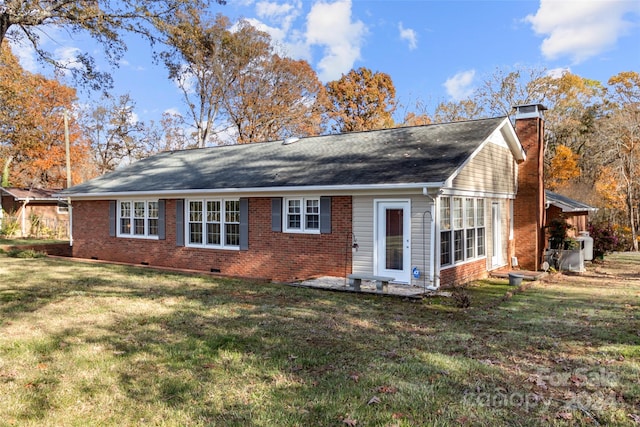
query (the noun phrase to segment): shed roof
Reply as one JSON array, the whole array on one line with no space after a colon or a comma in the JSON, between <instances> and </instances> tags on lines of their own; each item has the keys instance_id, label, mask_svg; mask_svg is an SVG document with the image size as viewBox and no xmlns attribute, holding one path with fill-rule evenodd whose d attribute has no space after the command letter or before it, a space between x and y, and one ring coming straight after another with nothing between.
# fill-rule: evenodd
<instances>
[{"instance_id":1,"label":"shed roof","mask_svg":"<svg viewBox=\"0 0 640 427\"><path fill-rule=\"evenodd\" d=\"M63 191L60 196L84 196L147 192L165 193L184 191L238 189L238 190L295 187L363 186L405 184L444 183L501 124L508 120L504 117L479 120L301 138L288 144L278 141L166 152L155 155L97 178Z\"/></svg>"},{"instance_id":2,"label":"shed roof","mask_svg":"<svg viewBox=\"0 0 640 427\"><path fill-rule=\"evenodd\" d=\"M549 190L545 190L545 194L546 198L548 204L555 206L561 209L562 212L582 212L597 211L597 208L591 206L554 192Z\"/></svg>"},{"instance_id":3,"label":"shed roof","mask_svg":"<svg viewBox=\"0 0 640 427\"><path fill-rule=\"evenodd\" d=\"M28 199L32 201L46 201L57 202L58 199L53 195L61 191L61 189L43 189L31 188L5 187L0 187L0 190L9 196L13 197L17 201L24 201Z\"/></svg>"}]
</instances>

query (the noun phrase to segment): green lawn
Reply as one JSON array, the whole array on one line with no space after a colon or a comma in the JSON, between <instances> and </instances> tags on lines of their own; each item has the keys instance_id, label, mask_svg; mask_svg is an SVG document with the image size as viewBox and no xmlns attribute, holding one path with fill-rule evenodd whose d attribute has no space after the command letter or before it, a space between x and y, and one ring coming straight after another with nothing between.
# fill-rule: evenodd
<instances>
[{"instance_id":1,"label":"green lawn","mask_svg":"<svg viewBox=\"0 0 640 427\"><path fill-rule=\"evenodd\" d=\"M291 426L358 426L639 425L640 413L640 253L608 256L605 263L580 276L553 275L521 292L513 292L505 280L481 281L468 288L472 307L460 310L450 298L431 298L418 302L382 297L331 292L251 282L157 272L143 268L72 262L58 259L18 259L0 255L0 425L36 425Z\"/></svg>"}]
</instances>

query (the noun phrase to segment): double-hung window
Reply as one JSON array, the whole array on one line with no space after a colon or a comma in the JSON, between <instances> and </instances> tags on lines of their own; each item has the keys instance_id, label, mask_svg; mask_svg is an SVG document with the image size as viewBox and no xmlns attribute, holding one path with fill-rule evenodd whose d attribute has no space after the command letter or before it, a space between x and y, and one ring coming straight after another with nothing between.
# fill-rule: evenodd
<instances>
[{"instance_id":1,"label":"double-hung window","mask_svg":"<svg viewBox=\"0 0 640 427\"><path fill-rule=\"evenodd\" d=\"M320 198L288 198L284 200L285 209L284 222L286 232L311 233L320 233Z\"/></svg>"},{"instance_id":2,"label":"double-hung window","mask_svg":"<svg viewBox=\"0 0 640 427\"><path fill-rule=\"evenodd\" d=\"M203 200L189 200L187 203L187 242L188 246L223 248L239 248L240 242L240 201L237 199L207 199Z\"/></svg>"},{"instance_id":3,"label":"double-hung window","mask_svg":"<svg viewBox=\"0 0 640 427\"><path fill-rule=\"evenodd\" d=\"M118 202L118 236L123 237L152 238L158 238L159 209L157 200L128 200Z\"/></svg>"},{"instance_id":4,"label":"double-hung window","mask_svg":"<svg viewBox=\"0 0 640 427\"><path fill-rule=\"evenodd\" d=\"M484 199L477 199L477 221L476 225L477 243L477 255L478 257L486 255L485 238L485 204Z\"/></svg>"},{"instance_id":5,"label":"double-hung window","mask_svg":"<svg viewBox=\"0 0 640 427\"><path fill-rule=\"evenodd\" d=\"M451 264L452 260L451 255L451 199L447 197L440 198L440 226L441 234L440 232L441 242L440 247L441 259L440 261L441 265L446 265Z\"/></svg>"},{"instance_id":6,"label":"double-hung window","mask_svg":"<svg viewBox=\"0 0 640 427\"><path fill-rule=\"evenodd\" d=\"M464 224L463 215L464 213L462 201L464 199L457 197L453 197L453 208L454 242L454 262L462 261L464 258Z\"/></svg>"},{"instance_id":7,"label":"double-hung window","mask_svg":"<svg viewBox=\"0 0 640 427\"><path fill-rule=\"evenodd\" d=\"M485 237L485 217L484 199L469 197L440 197L440 232L440 265L446 266L486 256Z\"/></svg>"}]
</instances>

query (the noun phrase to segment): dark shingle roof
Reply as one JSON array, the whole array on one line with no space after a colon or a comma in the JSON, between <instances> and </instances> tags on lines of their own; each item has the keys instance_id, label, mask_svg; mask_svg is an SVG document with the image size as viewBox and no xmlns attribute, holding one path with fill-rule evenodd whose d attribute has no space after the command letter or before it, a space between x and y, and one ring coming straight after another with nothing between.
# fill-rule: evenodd
<instances>
[{"instance_id":1,"label":"dark shingle roof","mask_svg":"<svg viewBox=\"0 0 640 427\"><path fill-rule=\"evenodd\" d=\"M14 197L18 201L22 201L28 199L32 200L47 201L58 201L53 195L62 189L52 189L24 188L10 187L0 188L1 192L2 191L8 195Z\"/></svg>"},{"instance_id":2,"label":"dark shingle roof","mask_svg":"<svg viewBox=\"0 0 640 427\"><path fill-rule=\"evenodd\" d=\"M597 211L597 208L591 206L562 195L549 190L545 190L545 194L547 202L548 203L559 208L564 212Z\"/></svg>"},{"instance_id":3,"label":"dark shingle roof","mask_svg":"<svg viewBox=\"0 0 640 427\"><path fill-rule=\"evenodd\" d=\"M505 119L504 117L480 120L303 138L286 146L280 141L160 153L64 191L61 196L150 191L161 192L199 190L244 189L321 186L408 184L417 183L435 183L445 181Z\"/></svg>"}]
</instances>

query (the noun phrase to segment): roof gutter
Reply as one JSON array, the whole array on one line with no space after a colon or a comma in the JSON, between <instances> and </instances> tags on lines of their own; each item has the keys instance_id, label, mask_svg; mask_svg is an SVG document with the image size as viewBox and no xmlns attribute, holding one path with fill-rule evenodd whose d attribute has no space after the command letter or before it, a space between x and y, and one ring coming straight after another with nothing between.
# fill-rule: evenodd
<instances>
[{"instance_id":1,"label":"roof gutter","mask_svg":"<svg viewBox=\"0 0 640 427\"><path fill-rule=\"evenodd\" d=\"M213 194L275 194L309 192L348 193L359 191L384 190L417 190L421 191L425 188L440 188L444 186L445 182L433 182L431 183L411 183L389 184L349 185L321 186L294 186L272 187L238 188L206 189L171 190L130 191L104 192L86 192L84 193L62 192L54 194L53 197L63 198L95 200L111 199L122 197L175 197L177 198Z\"/></svg>"}]
</instances>

